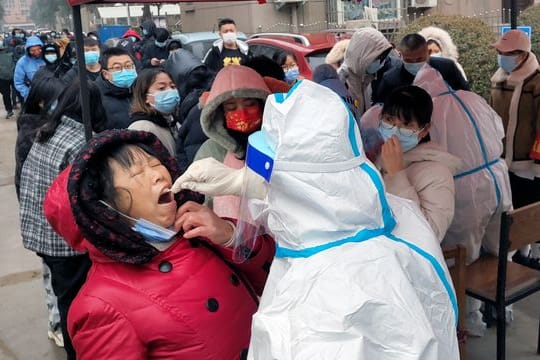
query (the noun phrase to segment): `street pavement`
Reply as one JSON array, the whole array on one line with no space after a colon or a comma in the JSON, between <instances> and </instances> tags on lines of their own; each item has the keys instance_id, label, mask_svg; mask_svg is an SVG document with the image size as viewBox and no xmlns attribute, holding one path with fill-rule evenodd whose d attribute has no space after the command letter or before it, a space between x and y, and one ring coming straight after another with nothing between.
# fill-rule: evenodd
<instances>
[{"instance_id":1,"label":"street pavement","mask_svg":"<svg viewBox=\"0 0 540 360\"><path fill-rule=\"evenodd\" d=\"M0 319L0 360L30 360L37 359L50 360L66 358L63 349L56 347L52 341L47 338L47 315L41 279L41 262L34 253L23 248L20 236L18 214L18 204L13 183L14 165L14 148L16 137L16 128L15 117L6 121L3 105L0 101L0 155ZM538 293L518 303L514 308L515 320L508 329L507 340L507 358L514 360L540 360L540 355L535 354L540 314L540 294ZM468 338L468 360L495 360L495 328L490 328L484 338Z\"/></svg>"}]
</instances>

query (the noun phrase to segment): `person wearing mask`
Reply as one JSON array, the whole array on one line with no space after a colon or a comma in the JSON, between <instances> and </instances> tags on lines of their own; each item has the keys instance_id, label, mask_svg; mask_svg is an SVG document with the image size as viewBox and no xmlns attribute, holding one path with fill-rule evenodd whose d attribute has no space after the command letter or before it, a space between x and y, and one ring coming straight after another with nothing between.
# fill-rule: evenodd
<instances>
[{"instance_id":1,"label":"person wearing mask","mask_svg":"<svg viewBox=\"0 0 540 360\"><path fill-rule=\"evenodd\" d=\"M128 51L132 57L134 57L137 61L136 65L139 69L141 63L137 63L142 59L142 55L140 51L140 45L143 38L136 31L132 29L128 29L120 38L120 39L116 45L116 47L122 48Z\"/></svg>"},{"instance_id":2,"label":"person wearing mask","mask_svg":"<svg viewBox=\"0 0 540 360\"><path fill-rule=\"evenodd\" d=\"M36 73L32 82L37 79L43 76L51 76L59 78L59 67L61 59L59 47L55 44L51 43L49 44L45 44L42 48L43 59L45 63L45 66L42 66Z\"/></svg>"},{"instance_id":3,"label":"person wearing mask","mask_svg":"<svg viewBox=\"0 0 540 360\"><path fill-rule=\"evenodd\" d=\"M449 33L442 29L434 26L430 26L420 30L418 33L424 37L427 41L428 51L430 57L441 57L453 60L463 76L466 81L467 78L463 68L458 61L459 55L457 47L454 43Z\"/></svg>"},{"instance_id":4,"label":"person wearing mask","mask_svg":"<svg viewBox=\"0 0 540 360\"><path fill-rule=\"evenodd\" d=\"M90 261L87 254L75 250L60 236L53 229L45 217L43 203L47 191L53 181L75 158L86 142L82 114L79 82L75 82L64 90L60 97L56 108L47 121L38 131L33 145L22 167L20 185L20 215L21 233L24 247L38 254L50 268L53 291L57 297L65 351L69 360L75 359L75 353L67 329L67 315L70 304L85 280L90 265ZM94 133L103 131L106 120L106 114L101 102L101 95L93 82L88 83L90 110L90 119Z\"/></svg>"},{"instance_id":5,"label":"person wearing mask","mask_svg":"<svg viewBox=\"0 0 540 360\"><path fill-rule=\"evenodd\" d=\"M251 56L248 44L237 39L237 29L234 20L227 18L219 20L218 26L220 39L214 42L212 47L204 57L203 61L211 71L217 72L224 67L231 65L243 65Z\"/></svg>"},{"instance_id":6,"label":"person wearing mask","mask_svg":"<svg viewBox=\"0 0 540 360\"><path fill-rule=\"evenodd\" d=\"M491 79L491 89L490 104L502 119L505 133L503 156L509 168L510 182L512 193L512 200L514 208L522 207L540 200L540 99L537 95L540 91L540 71L539 64L535 55L531 50L531 41L523 31L513 29L507 32L493 45L497 51L499 68ZM514 255L514 261L518 262L540 269L540 244L532 244L531 249L523 249Z\"/></svg>"},{"instance_id":7,"label":"person wearing mask","mask_svg":"<svg viewBox=\"0 0 540 360\"><path fill-rule=\"evenodd\" d=\"M457 335L457 303L450 276L440 247L419 208L406 200L386 193L380 174L365 156L359 130L341 98L333 91L304 79L285 96L275 94L266 101L262 130L250 136L245 167L239 170L193 164L173 185L173 190L196 188L207 194L240 194L246 213L238 220L235 233L237 261L245 259L253 245L250 233L255 228L274 235L276 251L257 313L253 317L251 339L247 359L373 359L382 360L411 359L460 359Z\"/></svg>"},{"instance_id":8,"label":"person wearing mask","mask_svg":"<svg viewBox=\"0 0 540 360\"><path fill-rule=\"evenodd\" d=\"M346 83L347 87L355 102L355 106L358 110L360 116L370 108L372 104L372 92L371 83L379 76L379 72L386 62L386 60L393 48L392 46L380 31L372 28L363 28L356 31L349 42L343 63L338 71L341 79Z\"/></svg>"},{"instance_id":9,"label":"person wearing mask","mask_svg":"<svg viewBox=\"0 0 540 360\"><path fill-rule=\"evenodd\" d=\"M89 253L92 263L86 282L69 308L68 327L79 360L101 359L240 359L245 358L249 342L252 316L256 311L274 253L273 240L266 236L258 236L258 246L249 260L241 264L232 263L232 222L219 217L209 209L201 205L202 195L185 191L176 196L169 190L179 174L175 161L157 138L149 132L124 130L109 130L91 139L73 163L71 169L66 169L51 186L44 203L45 214L52 225L74 248Z\"/></svg>"},{"instance_id":10,"label":"person wearing mask","mask_svg":"<svg viewBox=\"0 0 540 360\"><path fill-rule=\"evenodd\" d=\"M178 128L172 114L176 111L180 98L175 84L172 80L170 75L162 68L151 68L149 69L144 69L138 76L136 84L133 90L133 97L131 105L130 124L128 129L146 131L150 132L157 136L162 143L173 157L175 153L175 140L178 132Z\"/></svg>"},{"instance_id":11,"label":"person wearing mask","mask_svg":"<svg viewBox=\"0 0 540 360\"><path fill-rule=\"evenodd\" d=\"M160 28L155 29L155 38L154 43L147 43L144 49L142 61L142 67L144 68L157 67L162 66L165 61L169 55L169 51L167 48L167 42L170 35L166 29Z\"/></svg>"},{"instance_id":12,"label":"person wearing mask","mask_svg":"<svg viewBox=\"0 0 540 360\"><path fill-rule=\"evenodd\" d=\"M42 48L43 44L39 38L35 36L30 36L27 41L25 47L26 54L18 60L15 67L14 78L15 87L24 99L26 99L28 95L30 86L35 74L39 68L45 65L42 55Z\"/></svg>"},{"instance_id":13,"label":"person wearing mask","mask_svg":"<svg viewBox=\"0 0 540 360\"><path fill-rule=\"evenodd\" d=\"M12 94L13 74L15 66L13 59L13 55L8 49L5 42L4 38L0 37L0 92L2 96L5 110L6 110L6 119L12 118L14 114L13 111Z\"/></svg>"},{"instance_id":14,"label":"person wearing mask","mask_svg":"<svg viewBox=\"0 0 540 360\"><path fill-rule=\"evenodd\" d=\"M202 129L201 122L201 109L199 106L199 99L204 92L210 90L214 75L201 61L189 51L182 49L178 49L171 54L166 63L165 67L170 74L177 87L180 97L180 105L176 113L180 127L176 141L176 148L175 157L182 173L193 161L196 154L201 146L208 138Z\"/></svg>"},{"instance_id":15,"label":"person wearing mask","mask_svg":"<svg viewBox=\"0 0 540 360\"><path fill-rule=\"evenodd\" d=\"M401 66L392 69L384 74L377 92L377 102L384 102L391 92L398 87L412 84L416 75L423 65L427 63L441 73L442 77L450 86L454 90L469 90L469 85L461 73L453 60L440 57L430 57L426 39L421 35L415 33L404 36L399 45L399 50L401 54L403 62Z\"/></svg>"},{"instance_id":16,"label":"person wearing mask","mask_svg":"<svg viewBox=\"0 0 540 360\"><path fill-rule=\"evenodd\" d=\"M132 87L137 77L137 73L134 60L125 49L117 48L109 48L102 53L101 58L101 74L95 82L101 92L103 101L103 105L106 110L108 119L107 126L108 129L121 128L127 128L130 123L129 115L130 111L132 94Z\"/></svg>"},{"instance_id":17,"label":"person wearing mask","mask_svg":"<svg viewBox=\"0 0 540 360\"><path fill-rule=\"evenodd\" d=\"M378 129L383 141L378 163L380 164L386 190L390 194L411 200L419 206L440 243L442 241L454 217L455 201L455 190L453 176L460 170L462 163L460 159L444 151L437 145L430 141L429 133L433 108L431 96L424 90L416 86L410 85L397 88L389 95L382 108Z\"/></svg>"},{"instance_id":18,"label":"person wearing mask","mask_svg":"<svg viewBox=\"0 0 540 360\"><path fill-rule=\"evenodd\" d=\"M149 44L153 43L155 39L155 33L156 27L155 23L151 20L145 20L140 26L140 32L142 35L142 40L138 42L135 48L136 52L140 54L142 60L142 55L144 52L144 48Z\"/></svg>"},{"instance_id":19,"label":"person wearing mask","mask_svg":"<svg viewBox=\"0 0 540 360\"><path fill-rule=\"evenodd\" d=\"M203 131L209 138L199 149L196 155L195 160L211 157L231 168L243 168L248 138L250 134L260 129L265 100L271 92L262 77L252 69L241 65L224 67L217 75L209 92L202 95L202 110L200 119ZM236 218L239 202L237 197L222 197L213 199L212 209L220 216Z\"/></svg>"},{"instance_id":20,"label":"person wearing mask","mask_svg":"<svg viewBox=\"0 0 540 360\"><path fill-rule=\"evenodd\" d=\"M94 81L100 76L101 70L101 66L99 61L101 54L101 50L98 41L90 37L86 37L84 40L84 52L86 71L86 76L89 81ZM70 84L78 78L78 66L74 66L62 77L62 81L66 84Z\"/></svg>"},{"instance_id":21,"label":"person wearing mask","mask_svg":"<svg viewBox=\"0 0 540 360\"><path fill-rule=\"evenodd\" d=\"M285 81L290 85L294 85L298 81L304 79L304 77L299 75L300 73L296 56L292 53L283 51L276 53L273 60L279 65L281 66L284 72Z\"/></svg>"}]
</instances>

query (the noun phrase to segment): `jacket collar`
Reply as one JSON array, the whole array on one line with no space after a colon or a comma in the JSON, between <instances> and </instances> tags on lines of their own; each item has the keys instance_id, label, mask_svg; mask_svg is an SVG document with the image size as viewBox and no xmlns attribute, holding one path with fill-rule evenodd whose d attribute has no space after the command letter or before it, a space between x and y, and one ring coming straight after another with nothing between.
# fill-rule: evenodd
<instances>
[{"instance_id":1,"label":"jacket collar","mask_svg":"<svg viewBox=\"0 0 540 360\"><path fill-rule=\"evenodd\" d=\"M239 50L242 54L247 55L248 53L249 48L248 44L240 40L236 40L237 45ZM224 43L222 39L221 39L214 41L213 46L214 46L218 48L220 52L222 52Z\"/></svg>"}]
</instances>

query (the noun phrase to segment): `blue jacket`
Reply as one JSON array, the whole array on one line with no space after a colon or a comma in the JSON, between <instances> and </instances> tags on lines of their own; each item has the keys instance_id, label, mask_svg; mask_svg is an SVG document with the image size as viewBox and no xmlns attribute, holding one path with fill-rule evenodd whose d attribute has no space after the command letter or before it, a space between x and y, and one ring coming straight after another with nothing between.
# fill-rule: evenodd
<instances>
[{"instance_id":1,"label":"blue jacket","mask_svg":"<svg viewBox=\"0 0 540 360\"><path fill-rule=\"evenodd\" d=\"M39 38L35 36L31 36L27 41L25 46L26 52L25 56L24 56L18 60L15 69L14 77L14 81L15 87L24 98L26 99L28 95L29 91L30 84L35 74L40 67L45 65L45 61L41 58L35 58L29 55L28 50L30 47L37 46L43 46L43 44Z\"/></svg>"}]
</instances>

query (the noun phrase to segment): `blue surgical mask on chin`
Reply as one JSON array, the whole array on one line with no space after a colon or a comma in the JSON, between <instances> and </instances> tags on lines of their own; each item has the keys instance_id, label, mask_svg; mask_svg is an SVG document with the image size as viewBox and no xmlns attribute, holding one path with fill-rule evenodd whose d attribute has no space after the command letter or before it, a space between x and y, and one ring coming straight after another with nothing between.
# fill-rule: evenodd
<instances>
[{"instance_id":1,"label":"blue surgical mask on chin","mask_svg":"<svg viewBox=\"0 0 540 360\"><path fill-rule=\"evenodd\" d=\"M299 71L298 67L294 67L285 71L285 78L286 82L291 83L292 83L297 79L299 75Z\"/></svg>"},{"instance_id":2,"label":"blue surgical mask on chin","mask_svg":"<svg viewBox=\"0 0 540 360\"><path fill-rule=\"evenodd\" d=\"M135 69L127 70L129 69L125 69L121 71L112 72L112 81L113 85L114 85L121 88L129 88L133 84L137 77L137 73Z\"/></svg>"},{"instance_id":3,"label":"blue surgical mask on chin","mask_svg":"<svg viewBox=\"0 0 540 360\"><path fill-rule=\"evenodd\" d=\"M164 243L172 241L177 232L171 229L165 228L159 225L153 223L147 220L141 218L135 219L119 211L104 201L99 199L100 204L101 203L121 216L127 219L132 224L132 230L140 234L147 242L152 243L158 243L155 245L159 245L159 243Z\"/></svg>"},{"instance_id":4,"label":"blue surgical mask on chin","mask_svg":"<svg viewBox=\"0 0 540 360\"><path fill-rule=\"evenodd\" d=\"M154 97L155 102L153 106L158 112L165 114L170 114L173 112L180 101L180 97L176 89L168 89L170 90L159 91L153 94L148 94Z\"/></svg>"},{"instance_id":5,"label":"blue surgical mask on chin","mask_svg":"<svg viewBox=\"0 0 540 360\"><path fill-rule=\"evenodd\" d=\"M404 62L403 61L403 65L405 69L406 70L411 74L416 76L416 75L425 63L425 62L410 63Z\"/></svg>"},{"instance_id":6,"label":"blue surgical mask on chin","mask_svg":"<svg viewBox=\"0 0 540 360\"><path fill-rule=\"evenodd\" d=\"M391 137L395 135L398 139L404 153L412 149L417 146L419 141L417 133L411 136L407 136L403 135L399 132L397 126L390 129L380 126L379 126L378 130L382 137L385 142Z\"/></svg>"},{"instance_id":7,"label":"blue surgical mask on chin","mask_svg":"<svg viewBox=\"0 0 540 360\"><path fill-rule=\"evenodd\" d=\"M497 58L499 67L505 71L505 72L510 73L515 70L518 65L517 62L517 55L509 56L511 55L501 55L499 54Z\"/></svg>"}]
</instances>

